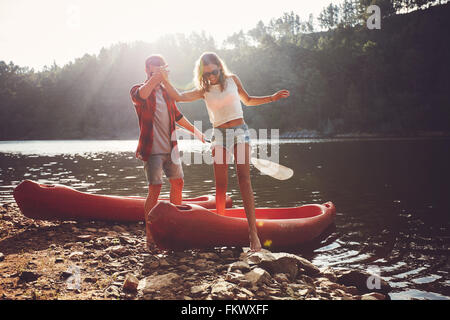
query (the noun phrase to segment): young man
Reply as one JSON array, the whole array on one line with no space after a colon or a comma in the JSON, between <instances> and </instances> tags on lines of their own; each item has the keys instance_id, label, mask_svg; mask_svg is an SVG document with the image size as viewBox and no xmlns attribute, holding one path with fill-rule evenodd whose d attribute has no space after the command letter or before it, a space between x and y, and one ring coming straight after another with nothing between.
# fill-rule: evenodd
<instances>
[{"instance_id":1,"label":"young man","mask_svg":"<svg viewBox=\"0 0 450 320\"><path fill-rule=\"evenodd\" d=\"M161 190L163 170L171 185L170 202L177 204L182 204L183 172L179 156L175 131L176 123L191 132L201 141L205 143L203 134L188 121L179 111L175 102L169 95L162 84L168 75L165 69L166 63L163 57L159 55L153 55L145 60L145 71L148 77L144 83L133 86L130 93L139 121L140 133L138 145L136 152L136 157L144 162L144 171L149 185L148 194L144 209L146 227L147 249L151 248L153 241L149 228L148 214L156 204Z\"/></svg>"}]
</instances>

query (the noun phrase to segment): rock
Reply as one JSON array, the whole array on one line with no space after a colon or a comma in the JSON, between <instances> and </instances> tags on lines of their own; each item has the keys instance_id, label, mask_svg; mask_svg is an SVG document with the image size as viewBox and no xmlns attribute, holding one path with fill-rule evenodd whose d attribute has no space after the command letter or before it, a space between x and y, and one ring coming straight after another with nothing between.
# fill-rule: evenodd
<instances>
[{"instance_id":1,"label":"rock","mask_svg":"<svg viewBox=\"0 0 450 320\"><path fill-rule=\"evenodd\" d=\"M362 295L361 298L361 300L386 300L386 296L380 293L374 292L371 293Z\"/></svg>"},{"instance_id":2,"label":"rock","mask_svg":"<svg viewBox=\"0 0 450 320\"><path fill-rule=\"evenodd\" d=\"M113 230L119 233L124 233L128 231L123 227L118 225L114 225L116 226L113 226Z\"/></svg>"},{"instance_id":3,"label":"rock","mask_svg":"<svg viewBox=\"0 0 450 320\"><path fill-rule=\"evenodd\" d=\"M179 259L179 263L185 264L190 263L192 262L191 258L187 257L183 257Z\"/></svg>"},{"instance_id":4,"label":"rock","mask_svg":"<svg viewBox=\"0 0 450 320\"><path fill-rule=\"evenodd\" d=\"M178 270L182 272L186 272L186 271L190 270L190 267L186 265L180 265L179 267L178 265Z\"/></svg>"},{"instance_id":5,"label":"rock","mask_svg":"<svg viewBox=\"0 0 450 320\"><path fill-rule=\"evenodd\" d=\"M316 275L320 273L320 269L306 259L302 257L292 254L280 252L281 253L273 253L279 264L281 263L281 264L285 261L290 261L295 260L297 263L297 267L300 268L304 269L307 275Z\"/></svg>"},{"instance_id":6,"label":"rock","mask_svg":"<svg viewBox=\"0 0 450 320\"><path fill-rule=\"evenodd\" d=\"M166 287L172 286L176 281L180 279L180 276L174 273L166 273L168 274L158 275L153 275L146 278L145 279L145 286L143 290L144 294L154 292Z\"/></svg>"},{"instance_id":7,"label":"rock","mask_svg":"<svg viewBox=\"0 0 450 320\"><path fill-rule=\"evenodd\" d=\"M249 272L250 270L250 265L246 262L242 261L238 261L229 265L228 270L228 272L230 272L234 271L239 270L243 272Z\"/></svg>"},{"instance_id":8,"label":"rock","mask_svg":"<svg viewBox=\"0 0 450 320\"><path fill-rule=\"evenodd\" d=\"M331 290L343 289L344 287L341 285L337 283L335 283L331 281L327 278L318 278L316 281L317 284L319 284L319 286L326 289Z\"/></svg>"},{"instance_id":9,"label":"rock","mask_svg":"<svg viewBox=\"0 0 450 320\"><path fill-rule=\"evenodd\" d=\"M123 286L123 290L129 292L137 292L138 284L139 286L139 281L135 276L131 274L127 274L124 281Z\"/></svg>"},{"instance_id":10,"label":"rock","mask_svg":"<svg viewBox=\"0 0 450 320\"><path fill-rule=\"evenodd\" d=\"M120 293L118 288L115 286L111 286L106 289L107 294L107 297L112 298L116 298L116 299L120 297Z\"/></svg>"},{"instance_id":11,"label":"rock","mask_svg":"<svg viewBox=\"0 0 450 320\"><path fill-rule=\"evenodd\" d=\"M63 263L64 261L64 259L59 257L55 259L55 263Z\"/></svg>"},{"instance_id":12,"label":"rock","mask_svg":"<svg viewBox=\"0 0 450 320\"><path fill-rule=\"evenodd\" d=\"M121 244L128 245L133 245L137 242L135 240L129 237L124 236L120 235L119 234L119 239Z\"/></svg>"},{"instance_id":13,"label":"rock","mask_svg":"<svg viewBox=\"0 0 450 320\"><path fill-rule=\"evenodd\" d=\"M220 258L217 253L211 252L203 252L198 254L198 257L202 259L213 260L215 261L220 259Z\"/></svg>"},{"instance_id":14,"label":"rock","mask_svg":"<svg viewBox=\"0 0 450 320\"><path fill-rule=\"evenodd\" d=\"M19 282L29 282L36 281L41 275L38 273L34 271L28 270L24 270L26 271L22 271L19 276Z\"/></svg>"},{"instance_id":15,"label":"rock","mask_svg":"<svg viewBox=\"0 0 450 320\"><path fill-rule=\"evenodd\" d=\"M346 288L342 290L346 291L345 292L351 295L358 295L359 293L358 289L354 286L346 286L348 287L344 287Z\"/></svg>"},{"instance_id":16,"label":"rock","mask_svg":"<svg viewBox=\"0 0 450 320\"><path fill-rule=\"evenodd\" d=\"M94 239L94 236L92 235L79 235L78 237L77 235L77 240L83 242L87 242Z\"/></svg>"},{"instance_id":17,"label":"rock","mask_svg":"<svg viewBox=\"0 0 450 320\"><path fill-rule=\"evenodd\" d=\"M167 261L168 260L164 258L160 258L159 261L159 265L162 267L169 267L170 265L171 264Z\"/></svg>"},{"instance_id":18,"label":"rock","mask_svg":"<svg viewBox=\"0 0 450 320\"><path fill-rule=\"evenodd\" d=\"M72 269L70 268L65 271L61 273L60 278L64 280L65 280L72 276L73 274Z\"/></svg>"},{"instance_id":19,"label":"rock","mask_svg":"<svg viewBox=\"0 0 450 320\"><path fill-rule=\"evenodd\" d=\"M304 269L308 275L314 275L320 273L320 270L309 261L293 254L285 253L273 253L263 248L261 251L249 255L246 253L241 254L240 259L250 264L255 264L271 273L272 275L278 273L286 273L291 281L292 281L296 278L300 268Z\"/></svg>"},{"instance_id":20,"label":"rock","mask_svg":"<svg viewBox=\"0 0 450 320\"><path fill-rule=\"evenodd\" d=\"M245 277L243 274L239 273L232 272L228 272L226 275L225 280L232 283L236 284L240 284L241 280L245 279Z\"/></svg>"},{"instance_id":21,"label":"rock","mask_svg":"<svg viewBox=\"0 0 450 320\"><path fill-rule=\"evenodd\" d=\"M303 275L298 276L297 282L304 284L307 284L311 286L315 286L314 279L306 275L305 275L301 274Z\"/></svg>"},{"instance_id":22,"label":"rock","mask_svg":"<svg viewBox=\"0 0 450 320\"><path fill-rule=\"evenodd\" d=\"M278 273L274 275L273 278L275 280L279 283L289 283L289 281L288 276L284 273Z\"/></svg>"},{"instance_id":23,"label":"rock","mask_svg":"<svg viewBox=\"0 0 450 320\"><path fill-rule=\"evenodd\" d=\"M75 251L77 252L73 252L69 255L69 259L74 261L79 260L81 259L84 254L84 253L80 251Z\"/></svg>"},{"instance_id":24,"label":"rock","mask_svg":"<svg viewBox=\"0 0 450 320\"><path fill-rule=\"evenodd\" d=\"M119 268L123 266L121 262L112 262L108 264L110 265L108 266L115 268Z\"/></svg>"},{"instance_id":25,"label":"rock","mask_svg":"<svg viewBox=\"0 0 450 320\"><path fill-rule=\"evenodd\" d=\"M211 294L212 298L217 299L231 299L235 296L234 295L233 291L236 287L237 286L229 282L222 280L218 280L212 284L211 289Z\"/></svg>"},{"instance_id":26,"label":"rock","mask_svg":"<svg viewBox=\"0 0 450 320\"><path fill-rule=\"evenodd\" d=\"M88 261L88 265L92 267L97 267L99 264L99 262L97 261Z\"/></svg>"},{"instance_id":27,"label":"rock","mask_svg":"<svg viewBox=\"0 0 450 320\"><path fill-rule=\"evenodd\" d=\"M108 254L104 254L106 255L103 255L102 260L104 262L109 262L113 261L112 257Z\"/></svg>"},{"instance_id":28,"label":"rock","mask_svg":"<svg viewBox=\"0 0 450 320\"><path fill-rule=\"evenodd\" d=\"M117 246L112 246L107 248L105 251L112 256L120 256L118 257L124 256L129 254L129 250L124 246L120 245L115 245Z\"/></svg>"},{"instance_id":29,"label":"rock","mask_svg":"<svg viewBox=\"0 0 450 320\"><path fill-rule=\"evenodd\" d=\"M335 273L333 269L329 267L325 267L327 268L320 269L320 272L321 276L328 278L331 281L336 282L337 278Z\"/></svg>"},{"instance_id":30,"label":"rock","mask_svg":"<svg viewBox=\"0 0 450 320\"><path fill-rule=\"evenodd\" d=\"M196 268L201 269L206 269L208 267L207 260L205 259L198 259L194 261L194 264Z\"/></svg>"},{"instance_id":31,"label":"rock","mask_svg":"<svg viewBox=\"0 0 450 320\"><path fill-rule=\"evenodd\" d=\"M249 281L253 286L261 285L262 284L271 282L271 277L269 273L265 270L257 267L245 274L245 280Z\"/></svg>"},{"instance_id":32,"label":"rock","mask_svg":"<svg viewBox=\"0 0 450 320\"><path fill-rule=\"evenodd\" d=\"M363 271L355 270L348 270L340 273L337 277L337 283L347 286L354 286L362 293L379 292L385 294L391 291L391 287L388 282L387 282L380 277Z\"/></svg>"},{"instance_id":33,"label":"rock","mask_svg":"<svg viewBox=\"0 0 450 320\"><path fill-rule=\"evenodd\" d=\"M220 253L220 257L223 259L234 259L234 252L232 250L228 249L225 250L221 252Z\"/></svg>"},{"instance_id":34,"label":"rock","mask_svg":"<svg viewBox=\"0 0 450 320\"><path fill-rule=\"evenodd\" d=\"M88 276L84 278L84 282L91 283L95 283L99 280L95 277L92 277Z\"/></svg>"},{"instance_id":35,"label":"rock","mask_svg":"<svg viewBox=\"0 0 450 320\"><path fill-rule=\"evenodd\" d=\"M204 295L208 294L207 290L211 287L211 284L207 283L206 283L204 284L203 284L191 287L190 291L192 295L197 296L195 295L200 295L204 294Z\"/></svg>"},{"instance_id":36,"label":"rock","mask_svg":"<svg viewBox=\"0 0 450 320\"><path fill-rule=\"evenodd\" d=\"M150 269L150 270L158 268L160 265L160 259L159 259L155 256L150 255L146 255L144 258L144 264L143 268L146 269Z\"/></svg>"},{"instance_id":37,"label":"rock","mask_svg":"<svg viewBox=\"0 0 450 320\"><path fill-rule=\"evenodd\" d=\"M288 284L287 290L291 289L290 290L294 295L299 296L304 296L310 293L315 292L315 288L308 285L302 284L298 284L294 283L292 284Z\"/></svg>"}]
</instances>

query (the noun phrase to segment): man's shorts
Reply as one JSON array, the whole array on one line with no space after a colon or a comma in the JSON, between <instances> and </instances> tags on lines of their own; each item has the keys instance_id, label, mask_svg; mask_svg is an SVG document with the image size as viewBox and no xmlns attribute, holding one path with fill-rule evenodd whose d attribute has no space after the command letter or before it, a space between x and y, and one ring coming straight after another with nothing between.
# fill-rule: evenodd
<instances>
[{"instance_id":1,"label":"man's shorts","mask_svg":"<svg viewBox=\"0 0 450 320\"><path fill-rule=\"evenodd\" d=\"M163 171L168 179L178 179L184 177L181 161L174 162L171 158L171 154L153 154L149 157L148 161L144 161L144 169L145 175L149 185L158 185L162 184L163 180Z\"/></svg>"}]
</instances>

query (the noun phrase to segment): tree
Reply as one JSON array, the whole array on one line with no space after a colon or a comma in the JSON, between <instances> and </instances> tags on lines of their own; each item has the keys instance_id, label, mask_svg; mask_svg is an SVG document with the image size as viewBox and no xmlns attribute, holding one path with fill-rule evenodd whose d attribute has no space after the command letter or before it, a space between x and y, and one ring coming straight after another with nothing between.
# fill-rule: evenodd
<instances>
[{"instance_id":1,"label":"tree","mask_svg":"<svg viewBox=\"0 0 450 320\"><path fill-rule=\"evenodd\" d=\"M319 24L323 29L328 29L328 30L333 28L338 25L339 19L340 9L337 5L333 5L331 2L328 6L323 9L318 18Z\"/></svg>"}]
</instances>

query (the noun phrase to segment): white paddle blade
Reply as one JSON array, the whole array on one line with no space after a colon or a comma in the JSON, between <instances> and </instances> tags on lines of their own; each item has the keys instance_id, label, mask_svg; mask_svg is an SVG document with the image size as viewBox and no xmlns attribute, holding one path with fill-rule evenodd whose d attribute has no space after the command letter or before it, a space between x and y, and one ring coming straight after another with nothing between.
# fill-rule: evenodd
<instances>
[{"instance_id":1,"label":"white paddle blade","mask_svg":"<svg viewBox=\"0 0 450 320\"><path fill-rule=\"evenodd\" d=\"M252 164L262 173L266 175L268 175L276 179L281 180L286 180L292 177L293 175L293 170L284 166L265 159L260 159L252 157L251 160Z\"/></svg>"}]
</instances>

